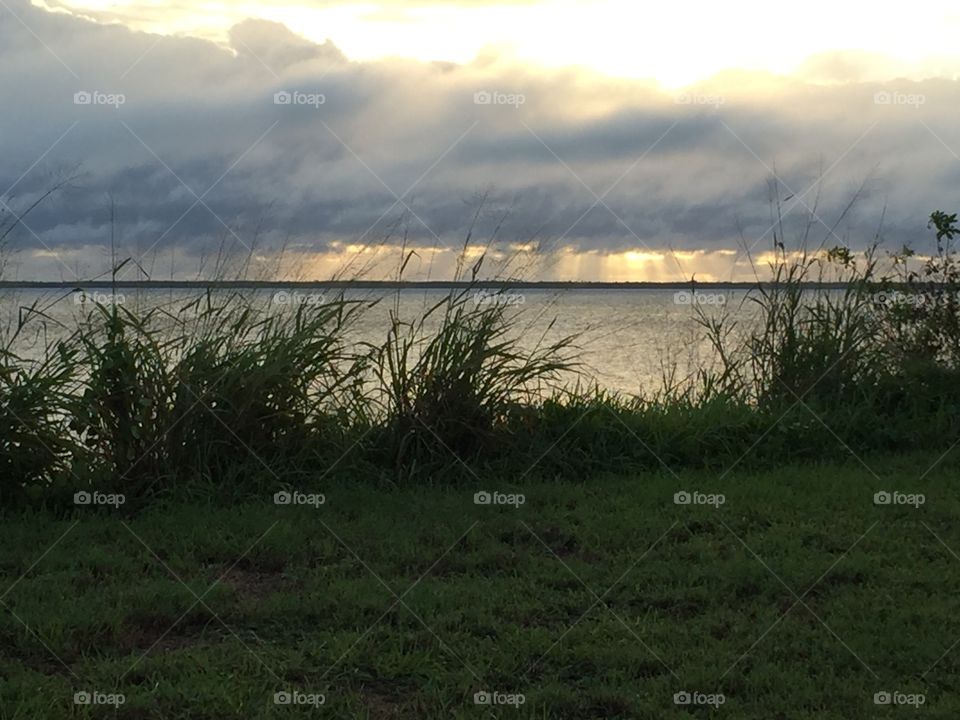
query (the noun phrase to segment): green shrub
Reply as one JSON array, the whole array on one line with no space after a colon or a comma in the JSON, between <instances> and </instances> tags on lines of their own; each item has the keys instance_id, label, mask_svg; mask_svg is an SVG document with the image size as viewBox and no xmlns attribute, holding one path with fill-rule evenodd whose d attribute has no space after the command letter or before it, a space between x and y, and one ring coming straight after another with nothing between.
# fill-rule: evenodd
<instances>
[{"instance_id":1,"label":"green shrub","mask_svg":"<svg viewBox=\"0 0 960 720\"><path fill-rule=\"evenodd\" d=\"M572 336L548 343L541 341L532 349L524 349L518 336L513 310L495 300L478 302L476 293L463 290L452 292L413 321L403 321L394 310L391 314L391 323L385 343L373 349L372 366L379 388L383 419L380 437L389 464L399 476L490 456L510 442L510 420L551 392L562 372L574 366L570 355ZM431 321L438 321L437 330L427 330Z\"/></svg>"},{"instance_id":2,"label":"green shrub","mask_svg":"<svg viewBox=\"0 0 960 720\"><path fill-rule=\"evenodd\" d=\"M82 392L73 404L71 428L97 461L98 482L134 493L198 478L216 481L238 465L254 465L276 477L298 469L307 458L330 457L335 450L323 446L341 438L350 426L362 378L342 346L341 332L357 308L340 299L316 305L300 306L289 312L259 307L238 296L217 302L209 295L172 315L154 308L139 314L122 306L96 307L78 335L78 362L88 369Z\"/></svg>"},{"instance_id":3,"label":"green shrub","mask_svg":"<svg viewBox=\"0 0 960 720\"><path fill-rule=\"evenodd\" d=\"M0 350L0 505L42 496L53 486L71 483L72 464L79 455L79 450L66 424L76 372L76 359L65 345L57 344L41 360L31 361L18 357L7 348Z\"/></svg>"}]
</instances>

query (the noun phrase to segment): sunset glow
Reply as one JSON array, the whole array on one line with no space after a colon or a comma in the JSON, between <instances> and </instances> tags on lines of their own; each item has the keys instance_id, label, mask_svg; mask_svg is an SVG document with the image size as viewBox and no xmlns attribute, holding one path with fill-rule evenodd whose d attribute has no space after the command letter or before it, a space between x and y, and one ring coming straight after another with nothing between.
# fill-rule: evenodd
<instances>
[{"instance_id":1,"label":"sunset glow","mask_svg":"<svg viewBox=\"0 0 960 720\"><path fill-rule=\"evenodd\" d=\"M254 257L264 272L283 261L285 275L317 279L339 273L343 262L371 277L395 277L402 247L417 250L404 271L419 278L451 277L486 253L482 273L525 272L545 279L690 282L754 279L757 261L780 245L863 249L876 240L930 252L926 223L933 208L952 206L960 158L960 50L960 11L944 0L917 0L907 14L883 11L870 3L817 0L792 10L756 0L656 4L611 0L436 0L357 2L352 0L182 3L157 0L13 0L4 17L0 88L19 100L0 119L9 207L30 206L60 174L77 171L57 203L44 204L15 235L21 250L10 266L19 277L99 276L112 253L121 251L184 279L222 247Z\"/></svg>"},{"instance_id":2,"label":"sunset glow","mask_svg":"<svg viewBox=\"0 0 960 720\"><path fill-rule=\"evenodd\" d=\"M810 58L848 53L861 73L859 58L883 59L874 70L894 76L918 78L960 72L956 57L945 57L960 31L960 11L947 0L924 0L911 4L910 14L882 13L875 4L857 0L843 3L815 0L789 12L762 0L738 0L724 4L702 1L661 4L626 0L463 3L455 2L390 3L228 2L187 4L125 0L48 0L48 6L154 33L192 35L226 42L230 27L249 18L278 22L316 42L332 41L353 60L373 60L396 56L424 61L469 62L478 57L505 57L536 66L558 67L577 66L611 76L654 79L667 87L680 87L735 68L780 74L808 72ZM850 72L850 60L828 61L837 73Z\"/></svg>"}]
</instances>

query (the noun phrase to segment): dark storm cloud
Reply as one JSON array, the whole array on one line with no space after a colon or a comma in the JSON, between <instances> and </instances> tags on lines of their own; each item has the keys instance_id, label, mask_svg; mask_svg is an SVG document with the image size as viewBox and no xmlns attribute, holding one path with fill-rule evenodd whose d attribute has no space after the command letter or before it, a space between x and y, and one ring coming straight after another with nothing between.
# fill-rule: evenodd
<instances>
[{"instance_id":1,"label":"dark storm cloud","mask_svg":"<svg viewBox=\"0 0 960 720\"><path fill-rule=\"evenodd\" d=\"M772 173L794 231L821 189L815 238L868 242L886 207L888 234L895 244L925 239L924 219L932 209L951 207L960 170L960 132L950 118L960 100L956 81L816 86L746 76L676 95L650 86L569 72L540 72L487 60L461 66L403 61L352 63L330 43L316 45L271 22L247 21L231 31L232 50L194 39L151 36L14 3L0 17L0 91L8 101L0 118L3 200L16 210L27 206L58 178L75 176L69 187L31 215L17 240L26 251L45 246L68 257L72 250L109 241L111 202L116 208L116 235L130 252L177 250L182 257L197 257L224 239L237 244L287 242L322 250L332 242L378 242L399 222L415 241L452 246L461 241L481 195L486 196L490 226L501 211L511 211L501 237L522 242L538 237L580 250L732 248L741 240L769 247ZM834 227L843 207L866 180L858 206ZM91 104L76 104L75 93L93 93ZM292 93L289 104L275 104L278 92Z\"/></svg>"}]
</instances>

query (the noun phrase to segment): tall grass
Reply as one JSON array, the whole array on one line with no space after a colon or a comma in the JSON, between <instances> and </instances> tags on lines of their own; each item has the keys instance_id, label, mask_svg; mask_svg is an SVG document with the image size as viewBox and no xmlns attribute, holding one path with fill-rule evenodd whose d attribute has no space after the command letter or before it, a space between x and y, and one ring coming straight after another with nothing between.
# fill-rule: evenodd
<instances>
[{"instance_id":1,"label":"tall grass","mask_svg":"<svg viewBox=\"0 0 960 720\"><path fill-rule=\"evenodd\" d=\"M398 291L389 314L389 329L382 343L370 346L371 367L376 387L374 398L380 421L375 437L396 479L405 479L501 454L515 442L514 419L551 395L558 387L561 374L575 366L572 350L574 336L546 341L552 323L534 344L523 345L519 313L505 293L486 293L471 287L451 291L410 319L402 316ZM467 262L473 230L471 226L457 260L455 279L476 283L488 254L484 250L473 264ZM414 255L404 248L396 279L402 280L406 266Z\"/></svg>"},{"instance_id":2,"label":"tall grass","mask_svg":"<svg viewBox=\"0 0 960 720\"><path fill-rule=\"evenodd\" d=\"M876 313L876 247L868 248L859 264L845 248L789 253L781 246L773 257L769 283L759 283L743 302L752 305L757 323L739 338L729 325L738 320L731 314L716 316L698 306L696 315L720 361L719 369L700 377L705 390L746 400L760 407L775 407L805 399L811 403L856 403L858 393L875 383L885 361L878 340L884 319ZM840 290L809 289L830 283L844 283Z\"/></svg>"},{"instance_id":3,"label":"tall grass","mask_svg":"<svg viewBox=\"0 0 960 720\"><path fill-rule=\"evenodd\" d=\"M496 451L512 441L511 422L518 414L541 401L558 382L561 372L573 366L570 350L572 336L546 343L542 339L532 348L523 348L518 335L516 313L492 296L466 290L453 292L410 322L391 312L390 327L385 342L374 349L372 366L379 387L383 413L380 437L388 459L398 475L405 476L456 460L467 461ZM431 333L427 329L435 319L439 327Z\"/></svg>"},{"instance_id":4,"label":"tall grass","mask_svg":"<svg viewBox=\"0 0 960 720\"><path fill-rule=\"evenodd\" d=\"M240 461L260 463L260 472L275 476L302 469L309 460L324 455L354 422L349 413L356 404L358 388L354 360L346 351L342 336L358 306L339 298L317 305L296 307L287 312L237 295L221 298L209 293L171 313L167 308L135 312L119 304L95 307L83 321L74 341L78 348L74 360L87 370L82 392L73 404L71 428L97 462L93 480L136 490L193 480L215 481Z\"/></svg>"},{"instance_id":5,"label":"tall grass","mask_svg":"<svg viewBox=\"0 0 960 720\"><path fill-rule=\"evenodd\" d=\"M29 476L36 483L69 474L70 485L115 491L138 497L171 490L241 484L248 489L276 483L305 484L352 453L366 469L392 480L416 477L421 470L447 474L462 462L485 462L516 442L511 421L556 389L560 372L570 367L570 337L529 347L523 345L515 310L472 291L454 291L414 318L402 318L396 304L384 340L348 345L346 340L356 319L374 303L331 296L312 303L280 306L259 296L210 293L189 302L137 308L118 301L81 305L76 330L57 343L57 352L29 376L24 369L8 377L30 388L36 413L49 412L51 453L22 454L22 461L46 462L31 472L19 468L6 477ZM14 432L6 429L4 437L22 445ZM63 376L52 370L57 360Z\"/></svg>"},{"instance_id":6,"label":"tall grass","mask_svg":"<svg viewBox=\"0 0 960 720\"><path fill-rule=\"evenodd\" d=\"M7 505L80 487L115 490L142 499L163 492L248 492L283 484L308 486L331 470L391 481L448 482L466 474L587 476L599 472L702 465L727 469L737 463L843 455L850 450L935 447L960 434L960 280L951 243L959 233L955 216L938 213L931 217L938 253L919 266L906 249L883 261L875 244L860 256L841 246L788 253L780 244L770 269L770 282L761 283L745 298L752 311L745 314L699 313L699 321L717 359L686 383L671 383L659 394L644 398L616 396L593 386L568 386L566 379L577 366L576 337L528 338L519 309L502 296L471 289L451 291L408 318L395 300L383 338L347 342L356 321L373 303L334 296L282 309L254 295L208 293L189 302L139 308L117 303L82 306L76 329L51 342L32 360L15 355L16 341L29 319L7 336L0 354L0 500ZM483 255L463 275L476 283ZM52 321L35 306L26 316L40 323ZM843 282L840 290L815 289L823 282Z\"/></svg>"},{"instance_id":7,"label":"tall grass","mask_svg":"<svg viewBox=\"0 0 960 720\"><path fill-rule=\"evenodd\" d=\"M0 479L0 502L5 504L41 497L55 485L63 486L71 484L72 466L80 454L74 439L67 430L66 421L74 398L73 391L77 370L76 353L66 343L58 343L40 359L32 360L20 357L13 351L19 332L15 332L4 339L4 345L0 350Z\"/></svg>"},{"instance_id":8,"label":"tall grass","mask_svg":"<svg viewBox=\"0 0 960 720\"><path fill-rule=\"evenodd\" d=\"M716 317L700 311L699 320L721 363L718 370L703 374L701 381L707 397L720 395L770 417L777 430L791 435L799 446L818 448L822 444L884 449L927 447L960 431L960 303L957 294L959 276L950 241L959 233L954 216L934 212L930 223L937 233L937 253L916 270L909 265L914 253L906 248L881 260L876 242L858 256L845 246L823 247L788 254L781 243L770 267L771 283L759 284L746 301L754 306L757 324L744 334L732 332L733 315ZM843 283L840 290L809 289L822 283Z\"/></svg>"}]
</instances>

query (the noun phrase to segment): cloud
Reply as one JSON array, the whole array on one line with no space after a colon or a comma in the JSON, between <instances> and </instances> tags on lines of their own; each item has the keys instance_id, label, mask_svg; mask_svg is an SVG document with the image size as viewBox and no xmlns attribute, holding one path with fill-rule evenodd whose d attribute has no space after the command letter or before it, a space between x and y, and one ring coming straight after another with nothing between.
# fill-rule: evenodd
<instances>
[{"instance_id":1,"label":"cloud","mask_svg":"<svg viewBox=\"0 0 960 720\"><path fill-rule=\"evenodd\" d=\"M22 24L9 17L0 24L0 93L11 99L0 119L0 191L10 209L27 207L58 176L80 170L70 188L34 212L16 238L27 259L21 273L92 275L103 271L104 256L75 250L110 240L110 202L116 207L115 234L125 253L173 255L185 273L223 241L241 251L256 243L265 253L285 243L327 254L347 244L392 243L404 230L413 244L459 247L482 196L486 200L478 235L486 237L507 213L498 235L505 242L546 241L545 247L599 255L630 250L725 250L744 244L767 250L772 240L771 201L780 195L790 241L809 224L812 242L865 244L872 238L884 209L891 244L926 242L925 217L936 208L950 209L960 171L960 132L951 115L960 104L959 83L949 80L864 82L857 63L812 60L809 72L844 82L816 84L757 73L728 73L681 92L574 70L546 71L488 57L462 65L394 60L351 62L332 43L314 44L275 22L248 21L232 28L230 48L198 39L145 34L11 3ZM866 180L857 207L843 215L845 205ZM91 103L75 105L75 93L90 93Z\"/></svg>"},{"instance_id":2,"label":"cloud","mask_svg":"<svg viewBox=\"0 0 960 720\"><path fill-rule=\"evenodd\" d=\"M837 52L819 53L808 58L797 70L796 75L814 82L839 83L880 81L890 77L895 77L900 65L882 54L857 51L835 51Z\"/></svg>"},{"instance_id":3,"label":"cloud","mask_svg":"<svg viewBox=\"0 0 960 720\"><path fill-rule=\"evenodd\" d=\"M267 69L282 70L304 62L319 61L334 63L346 62L346 57L329 40L320 46L297 35L282 24L267 21L250 19L234 25L228 34L231 47L240 55L248 55L263 63Z\"/></svg>"}]
</instances>

